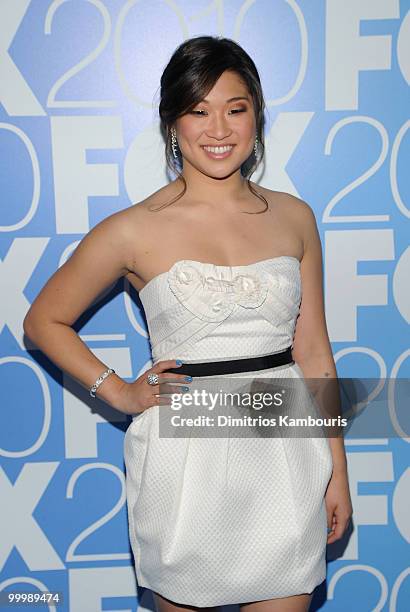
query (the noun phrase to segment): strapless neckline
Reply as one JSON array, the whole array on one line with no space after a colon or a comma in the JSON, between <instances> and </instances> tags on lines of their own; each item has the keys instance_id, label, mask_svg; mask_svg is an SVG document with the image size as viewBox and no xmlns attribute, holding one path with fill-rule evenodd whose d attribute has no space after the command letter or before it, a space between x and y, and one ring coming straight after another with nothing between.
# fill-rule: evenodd
<instances>
[{"instance_id":1,"label":"strapless neckline","mask_svg":"<svg viewBox=\"0 0 410 612\"><path fill-rule=\"evenodd\" d=\"M267 263L273 263L283 259L287 259L300 266L301 262L296 256L281 255L252 262L248 264L238 265L222 265L190 259L182 259L175 262L168 270L158 274L151 279L139 290L138 295L140 296L152 285L161 278L168 276L176 266L182 263L192 263L224 270L246 269L256 265Z\"/></svg>"}]
</instances>

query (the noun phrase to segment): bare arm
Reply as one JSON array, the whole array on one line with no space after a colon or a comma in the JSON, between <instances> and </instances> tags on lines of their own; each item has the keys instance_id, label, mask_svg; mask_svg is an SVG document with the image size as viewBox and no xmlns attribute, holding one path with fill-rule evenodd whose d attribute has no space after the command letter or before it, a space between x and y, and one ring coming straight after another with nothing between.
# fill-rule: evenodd
<instances>
[{"instance_id":1,"label":"bare arm","mask_svg":"<svg viewBox=\"0 0 410 612\"><path fill-rule=\"evenodd\" d=\"M81 384L88 389L109 365L102 362L95 356L71 326L102 292L119 278L128 273L131 257L131 243L129 225L123 210L107 218L94 227L82 240L66 263L50 278L36 298L25 317L23 324L25 334L61 369L67 372ZM115 373L108 376L98 388L97 395L115 408L120 408L119 401L121 390L126 383Z\"/></svg>"},{"instance_id":2,"label":"bare arm","mask_svg":"<svg viewBox=\"0 0 410 612\"><path fill-rule=\"evenodd\" d=\"M327 330L324 307L322 268L322 253L320 239L313 211L305 202L301 201L301 205L299 209L300 215L303 219L304 253L301 265L302 287L302 301L299 316L297 320L292 354L295 360L300 366L305 377L313 381L313 386L320 382L318 395L314 393L315 399L319 396L319 406L321 411L333 417L340 414L340 399L338 389L337 374ZM333 466L332 474L327 487L325 496L328 528L332 531L328 533L327 543L331 544L342 537L352 516L353 510L350 494L347 465L343 434L335 437L329 437ZM329 379L326 385L316 379L325 379ZM325 391L330 384L330 395Z\"/></svg>"},{"instance_id":3,"label":"bare arm","mask_svg":"<svg viewBox=\"0 0 410 612\"><path fill-rule=\"evenodd\" d=\"M306 379L337 378L337 373L329 339L325 317L323 291L322 252L320 239L313 211L305 202L300 201L300 213L303 217L304 239L304 254L301 265L302 287L302 301L299 316L297 320L292 354L294 359L300 366ZM347 464L343 436L329 438L333 458L334 472L347 472ZM340 413L336 397L334 397L335 404L328 409L332 417ZM330 386L334 395L338 385L333 382ZM325 388L324 383L321 389Z\"/></svg>"}]
</instances>

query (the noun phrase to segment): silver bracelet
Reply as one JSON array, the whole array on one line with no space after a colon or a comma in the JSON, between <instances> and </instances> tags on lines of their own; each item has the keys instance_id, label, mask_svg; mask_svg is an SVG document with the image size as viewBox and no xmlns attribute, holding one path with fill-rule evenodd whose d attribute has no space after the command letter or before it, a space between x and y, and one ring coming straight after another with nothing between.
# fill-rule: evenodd
<instances>
[{"instance_id":1,"label":"silver bracelet","mask_svg":"<svg viewBox=\"0 0 410 612\"><path fill-rule=\"evenodd\" d=\"M95 393L97 389L100 385L110 374L115 373L115 369L109 368L105 371L104 371L102 375L100 375L90 389L90 393L91 397L95 398L96 397Z\"/></svg>"}]
</instances>

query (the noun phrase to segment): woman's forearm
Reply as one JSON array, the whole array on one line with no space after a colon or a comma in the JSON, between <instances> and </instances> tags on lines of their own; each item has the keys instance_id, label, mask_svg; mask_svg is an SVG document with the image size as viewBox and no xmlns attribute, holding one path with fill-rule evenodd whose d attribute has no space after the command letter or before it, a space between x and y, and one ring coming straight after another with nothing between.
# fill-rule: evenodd
<instances>
[{"instance_id":1,"label":"woman's forearm","mask_svg":"<svg viewBox=\"0 0 410 612\"><path fill-rule=\"evenodd\" d=\"M297 361L307 382L309 388L314 396L320 411L323 416L336 418L341 415L339 387L337 379L337 373L332 353L327 351L326 353L310 357L309 359ZM337 427L338 433L335 437L329 436L329 442L331 449L333 461L333 472L347 472L347 462L342 429Z\"/></svg>"},{"instance_id":2,"label":"woman's forearm","mask_svg":"<svg viewBox=\"0 0 410 612\"><path fill-rule=\"evenodd\" d=\"M83 386L89 390L98 377L109 367L97 358L82 340L72 327L62 323L50 322L42 323L38 322L32 323L24 321L24 332L40 350L54 363L62 370L74 378ZM100 384L95 395L117 409L121 409L119 401L121 390L126 383L116 373L112 373Z\"/></svg>"}]
</instances>

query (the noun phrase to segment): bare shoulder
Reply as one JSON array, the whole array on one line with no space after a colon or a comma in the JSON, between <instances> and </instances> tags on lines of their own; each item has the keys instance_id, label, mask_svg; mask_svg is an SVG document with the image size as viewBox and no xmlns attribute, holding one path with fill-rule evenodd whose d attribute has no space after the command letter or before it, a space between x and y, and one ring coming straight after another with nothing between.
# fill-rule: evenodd
<instances>
[{"instance_id":1,"label":"bare shoulder","mask_svg":"<svg viewBox=\"0 0 410 612\"><path fill-rule=\"evenodd\" d=\"M153 224L157 224L163 215L156 215L154 214L157 209L172 197L167 185L143 199L133 203L127 207L107 217L98 224L102 231L111 231L118 235L122 236L126 241L130 240L134 245L136 241L136 232L138 232L139 238L143 237Z\"/></svg>"},{"instance_id":2,"label":"bare shoulder","mask_svg":"<svg viewBox=\"0 0 410 612\"><path fill-rule=\"evenodd\" d=\"M181 194L182 188L182 184L177 180L175 180L169 183L168 183L161 187L151 194L145 198L135 203L135 206L148 212L151 212L156 209L160 207L168 202L174 197Z\"/></svg>"},{"instance_id":3,"label":"bare shoulder","mask_svg":"<svg viewBox=\"0 0 410 612\"><path fill-rule=\"evenodd\" d=\"M302 199L289 193L271 190L256 184L255 188L266 198L272 211L277 213L279 217L288 222L292 226L303 242L306 248L307 244L318 237L317 223L315 214L311 205Z\"/></svg>"},{"instance_id":4,"label":"bare shoulder","mask_svg":"<svg viewBox=\"0 0 410 612\"><path fill-rule=\"evenodd\" d=\"M266 198L272 209L277 209L281 212L301 218L305 220L314 213L310 205L305 201L298 197L286 192L272 190L257 184L253 182L253 185L259 193L260 193Z\"/></svg>"},{"instance_id":5,"label":"bare shoulder","mask_svg":"<svg viewBox=\"0 0 410 612\"><path fill-rule=\"evenodd\" d=\"M138 215L132 206L119 211L117 211L107 216L96 224L81 240L73 254L72 259L80 261L81 257L94 257L98 254L99 257L103 257L104 253L115 255L115 259L119 262L121 262L122 274L126 274L132 264L132 245L135 238L134 233L134 228Z\"/></svg>"},{"instance_id":6,"label":"bare shoulder","mask_svg":"<svg viewBox=\"0 0 410 612\"><path fill-rule=\"evenodd\" d=\"M161 207L171 201L176 196L180 193L181 189L176 186L176 181L175 181L160 188L145 198L135 203L123 212L125 213L129 211L130 217L134 220L143 225L155 223L156 224L160 222L160 219L167 216L168 206ZM161 211L162 215L154 214ZM168 210L172 210L171 206Z\"/></svg>"},{"instance_id":7,"label":"bare shoulder","mask_svg":"<svg viewBox=\"0 0 410 612\"><path fill-rule=\"evenodd\" d=\"M298 197L288 193L284 192L279 192L280 197L280 201L282 205L289 214L294 216L295 220L299 220L303 223L315 221L315 215L313 210L309 203L302 199Z\"/></svg>"},{"instance_id":8,"label":"bare shoulder","mask_svg":"<svg viewBox=\"0 0 410 612\"><path fill-rule=\"evenodd\" d=\"M317 233L317 228L316 217L313 209L310 204L298 197L285 192L278 192L280 205L283 207L284 213L289 215L292 220L301 230L305 242L306 241L313 236L311 235Z\"/></svg>"}]
</instances>

